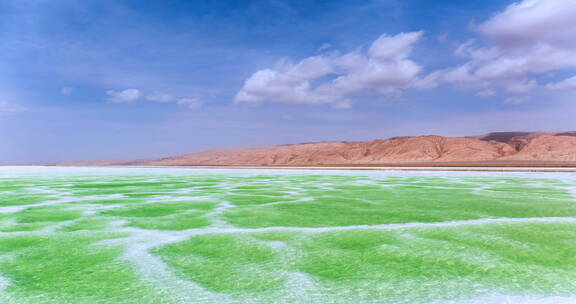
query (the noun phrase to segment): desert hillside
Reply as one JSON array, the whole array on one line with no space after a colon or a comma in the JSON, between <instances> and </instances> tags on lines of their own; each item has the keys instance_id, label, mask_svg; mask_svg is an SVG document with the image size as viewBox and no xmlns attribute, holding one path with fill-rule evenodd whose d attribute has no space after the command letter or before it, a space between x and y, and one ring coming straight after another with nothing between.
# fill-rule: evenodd
<instances>
[{"instance_id":1,"label":"desert hillside","mask_svg":"<svg viewBox=\"0 0 576 304\"><path fill-rule=\"evenodd\" d=\"M316 165L391 164L414 163L487 162L576 162L576 132L498 132L479 136L462 137L424 136L410 136L359 142L320 142L250 148L238 148L214 150L166 158L127 162L118 162L117 165L148 165L155 166L202 165L272 166L291 165Z\"/></svg>"}]
</instances>

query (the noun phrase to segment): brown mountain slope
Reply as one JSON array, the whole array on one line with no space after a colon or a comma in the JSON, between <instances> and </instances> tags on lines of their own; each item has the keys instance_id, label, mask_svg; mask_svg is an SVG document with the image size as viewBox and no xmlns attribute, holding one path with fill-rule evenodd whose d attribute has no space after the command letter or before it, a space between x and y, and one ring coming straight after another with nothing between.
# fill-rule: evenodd
<instances>
[{"instance_id":1,"label":"brown mountain slope","mask_svg":"<svg viewBox=\"0 0 576 304\"><path fill-rule=\"evenodd\" d=\"M244 148L213 150L197 153L153 160L137 161L121 164L140 165L225 165L269 166L280 165L325 165L348 164L381 164L427 162L459 162L494 161L576 161L576 132L549 133L543 132L498 132L474 137L450 137L434 136L396 137L384 140L376 140L364 142L322 142L251 148Z\"/></svg>"},{"instance_id":2,"label":"brown mountain slope","mask_svg":"<svg viewBox=\"0 0 576 304\"><path fill-rule=\"evenodd\" d=\"M518 153L501 158L508 160L520 160L543 161L551 160L560 161L576 161L576 136L541 136L533 139L528 142L519 153Z\"/></svg>"}]
</instances>

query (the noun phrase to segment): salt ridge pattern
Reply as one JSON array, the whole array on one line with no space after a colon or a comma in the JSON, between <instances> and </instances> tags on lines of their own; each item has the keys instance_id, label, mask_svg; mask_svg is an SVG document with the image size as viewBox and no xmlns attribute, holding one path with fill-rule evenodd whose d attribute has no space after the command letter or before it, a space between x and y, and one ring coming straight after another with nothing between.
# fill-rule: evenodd
<instances>
[{"instance_id":1,"label":"salt ridge pattern","mask_svg":"<svg viewBox=\"0 0 576 304\"><path fill-rule=\"evenodd\" d=\"M376 303L576 303L576 177L573 173L417 172L390 172L298 170L112 169L100 168L0 168L0 300L4 303Z\"/></svg>"}]
</instances>

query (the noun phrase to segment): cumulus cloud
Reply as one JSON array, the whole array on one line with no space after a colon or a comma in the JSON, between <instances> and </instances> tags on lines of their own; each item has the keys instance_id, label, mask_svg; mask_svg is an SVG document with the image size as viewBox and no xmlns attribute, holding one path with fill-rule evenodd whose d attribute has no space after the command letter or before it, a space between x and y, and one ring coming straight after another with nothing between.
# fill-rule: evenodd
<instances>
[{"instance_id":1,"label":"cumulus cloud","mask_svg":"<svg viewBox=\"0 0 576 304\"><path fill-rule=\"evenodd\" d=\"M422 67L414 61L409 59L413 46L422 38L423 32L409 32L393 36L383 35L374 41L367 51L357 51L344 54L321 55L306 58L294 64L285 60L278 63L276 67L260 70L247 79L235 98L237 104L268 102L277 102L291 104L303 104L307 105L330 104L338 108L349 108L352 103L351 98L357 95L368 94L388 95L397 93L408 88L423 88L433 86L432 79L419 78Z\"/></svg>"},{"instance_id":2,"label":"cumulus cloud","mask_svg":"<svg viewBox=\"0 0 576 304\"><path fill-rule=\"evenodd\" d=\"M121 91L108 90L106 93L109 97L106 101L117 103L127 103L134 102L138 100L142 99L155 102L166 103L172 103L190 108L198 108L202 107L206 103L203 99L198 96L192 96L182 97L156 91L147 95L140 90L136 89L126 89Z\"/></svg>"},{"instance_id":3,"label":"cumulus cloud","mask_svg":"<svg viewBox=\"0 0 576 304\"><path fill-rule=\"evenodd\" d=\"M121 91L109 90L105 93L109 96L106 100L109 102L118 103L129 103L134 102L141 98L142 97L142 93L137 89L126 89Z\"/></svg>"},{"instance_id":4,"label":"cumulus cloud","mask_svg":"<svg viewBox=\"0 0 576 304\"><path fill-rule=\"evenodd\" d=\"M562 69L576 68L576 17L576 0L525 0L512 4L477 27L480 34L488 41L487 45L478 47L472 42L468 42L462 45L457 49L456 54L469 58L468 62L458 67L448 70L444 76L444 80L450 82L457 82L480 87L498 86L512 93L525 93L539 86L534 78L541 74Z\"/></svg>"},{"instance_id":5,"label":"cumulus cloud","mask_svg":"<svg viewBox=\"0 0 576 304\"><path fill-rule=\"evenodd\" d=\"M576 89L576 76L574 76L556 83L551 83L547 85L547 88L554 90L567 89Z\"/></svg>"},{"instance_id":6,"label":"cumulus cloud","mask_svg":"<svg viewBox=\"0 0 576 304\"><path fill-rule=\"evenodd\" d=\"M484 23L480 25L480 31L487 36L501 45L508 47L516 47L533 46L534 42L543 42L555 46L559 46L567 44L574 46L576 41L567 38L574 38L574 31L576 24L574 17L576 13L576 1L572 0L526 0L509 5L503 12L499 13Z\"/></svg>"},{"instance_id":7,"label":"cumulus cloud","mask_svg":"<svg viewBox=\"0 0 576 304\"><path fill-rule=\"evenodd\" d=\"M454 53L466 59L464 63L454 67L436 71L422 77L422 66L410 58L412 49L422 38L422 32L402 33L394 36L384 35L375 40L366 51L359 51L343 54L320 55L306 58L296 63L281 61L276 67L260 70L247 79L235 98L236 103L280 102L290 104L330 104L336 107L350 107L355 97L369 94L390 95L397 94L407 89L432 89L442 83L450 83L477 90L477 96L494 96L496 91L502 90L514 94L525 95L538 88L559 89L576 88L576 77L545 85L538 84L541 77L559 71L573 70L576 65L576 0L522 0L511 4L474 28L481 37L479 41L471 40L459 46ZM510 103L519 103L519 100L509 100Z\"/></svg>"},{"instance_id":8,"label":"cumulus cloud","mask_svg":"<svg viewBox=\"0 0 576 304\"><path fill-rule=\"evenodd\" d=\"M74 88L66 86L68 87L62 87L60 90L61 94L64 95L70 95L73 91L73 89Z\"/></svg>"}]
</instances>

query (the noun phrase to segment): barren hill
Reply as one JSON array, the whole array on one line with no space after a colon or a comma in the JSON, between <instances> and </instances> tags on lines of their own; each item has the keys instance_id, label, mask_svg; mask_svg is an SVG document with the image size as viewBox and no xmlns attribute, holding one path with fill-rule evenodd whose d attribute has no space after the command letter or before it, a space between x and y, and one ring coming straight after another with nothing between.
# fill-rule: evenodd
<instances>
[{"instance_id":1,"label":"barren hill","mask_svg":"<svg viewBox=\"0 0 576 304\"><path fill-rule=\"evenodd\" d=\"M418 136L395 137L387 139L362 142L321 142L250 148L238 148L214 150L166 158L117 163L119 165L142 165L175 166L179 165L256 166L304 165L387 164L418 163L483 162L520 162L576 162L576 132L498 132L479 136L468 137Z\"/></svg>"}]
</instances>

